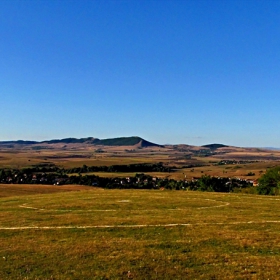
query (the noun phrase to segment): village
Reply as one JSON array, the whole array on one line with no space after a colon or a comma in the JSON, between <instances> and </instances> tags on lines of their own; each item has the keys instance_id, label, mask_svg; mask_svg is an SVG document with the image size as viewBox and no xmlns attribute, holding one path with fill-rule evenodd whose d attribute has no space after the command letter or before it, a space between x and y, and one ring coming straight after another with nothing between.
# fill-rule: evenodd
<instances>
[{"instance_id":1,"label":"village","mask_svg":"<svg viewBox=\"0 0 280 280\"><path fill-rule=\"evenodd\" d=\"M80 174L74 175L65 173L65 170L57 168L51 172L44 172L32 171L32 169L14 170L10 170L0 169L0 183L5 184L31 184L54 185L71 185L71 184L92 186L97 187L111 189L159 189L182 190L195 190L221 192L239 192L243 189L258 185L258 181L239 178L217 177L207 175L203 175L200 177L194 177L190 180L178 180L167 178L160 178L155 176L151 176L144 173L137 173L133 176L119 177L120 176L110 177L102 177L91 174Z\"/></svg>"}]
</instances>

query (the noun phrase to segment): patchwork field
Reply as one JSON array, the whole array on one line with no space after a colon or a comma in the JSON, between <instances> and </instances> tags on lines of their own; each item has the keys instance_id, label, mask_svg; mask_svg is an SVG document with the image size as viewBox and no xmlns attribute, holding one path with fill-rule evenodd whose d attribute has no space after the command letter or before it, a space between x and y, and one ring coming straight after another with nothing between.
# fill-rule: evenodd
<instances>
[{"instance_id":1,"label":"patchwork field","mask_svg":"<svg viewBox=\"0 0 280 280\"><path fill-rule=\"evenodd\" d=\"M278 279L280 271L280 239L279 198L266 196L253 196L238 194L204 193L200 192L172 191L108 190L73 187L71 191L55 186L35 186L31 192L28 185L21 187L30 191L26 194L18 187L9 190L6 185L0 185L0 240L1 244L0 255L0 279Z\"/></svg>"},{"instance_id":2,"label":"patchwork field","mask_svg":"<svg viewBox=\"0 0 280 280\"><path fill-rule=\"evenodd\" d=\"M92 166L108 166L122 164L157 163L162 162L165 166L176 167L171 173L164 172L152 173L146 173L149 175L164 178L179 180L185 179L190 180L195 177L200 177L204 175L224 177L235 177L253 180L257 179L270 167L276 166L280 164L280 151L261 150L252 148L222 148L216 149L213 155L204 156L196 154L202 147L182 148L171 146L160 148L153 148L133 149L130 147L104 147L97 149L91 146L77 145L65 148L58 146L52 146L42 150L34 150L29 147L23 147L16 149L6 149L2 148L0 152L0 168L9 169L20 169L28 167L33 167L37 165L44 165L53 164L61 168L67 168L82 167L83 165ZM116 172L107 173L103 172L94 172L93 174L102 177L123 177L134 176L135 174ZM234 164L228 163L221 165L216 164L222 160L227 161L236 161Z\"/></svg>"}]
</instances>

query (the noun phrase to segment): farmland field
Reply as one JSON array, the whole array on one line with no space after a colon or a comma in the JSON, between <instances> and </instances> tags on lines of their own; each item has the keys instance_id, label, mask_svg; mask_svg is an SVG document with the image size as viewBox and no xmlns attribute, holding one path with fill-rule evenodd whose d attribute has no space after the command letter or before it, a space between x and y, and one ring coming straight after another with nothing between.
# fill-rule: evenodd
<instances>
[{"instance_id":1,"label":"farmland field","mask_svg":"<svg viewBox=\"0 0 280 280\"><path fill-rule=\"evenodd\" d=\"M172 178L176 180L180 180L185 179L190 180L194 177L200 177L204 175L226 177L236 177L246 179L258 179L265 172L267 168L278 165L280 161L280 151L251 148L225 147L218 148L214 150L209 150L209 154L203 155L198 151L206 151L204 147L179 146L149 147L140 149L133 146L98 146L83 144L50 144L42 149L37 149L39 144L36 146L20 145L10 148L2 146L0 150L0 169L22 169L36 166L55 165L61 168L71 168L82 167L83 165L92 166L106 166L149 163L154 164L162 162L165 167L177 168L170 173L162 172L148 175L164 178ZM95 174L101 177L112 177L133 176L136 174L128 174L112 172L110 174L102 172ZM217 165L221 161L236 161L234 162L228 162L223 165Z\"/></svg>"},{"instance_id":2,"label":"farmland field","mask_svg":"<svg viewBox=\"0 0 280 280\"><path fill-rule=\"evenodd\" d=\"M55 186L33 187L33 194L27 186L9 189L4 185L0 185L0 240L1 244L0 255L0 279L278 279L280 271L280 239L279 198L275 197L238 194L226 194L183 191L109 190L73 187L69 186L65 189Z\"/></svg>"}]
</instances>

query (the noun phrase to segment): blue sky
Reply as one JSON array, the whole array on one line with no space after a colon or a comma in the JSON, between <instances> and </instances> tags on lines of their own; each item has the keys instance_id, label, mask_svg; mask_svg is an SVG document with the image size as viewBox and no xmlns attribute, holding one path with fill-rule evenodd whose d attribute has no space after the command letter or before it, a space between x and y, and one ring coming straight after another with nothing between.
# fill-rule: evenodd
<instances>
[{"instance_id":1,"label":"blue sky","mask_svg":"<svg viewBox=\"0 0 280 280\"><path fill-rule=\"evenodd\" d=\"M280 1L229 1L208 1L198 0L192 1L138 0L118 1L24 0L1 0L0 5L0 95L1 105L0 140L42 140L70 137L88 137L107 138L136 135L160 144L176 144L180 143L198 145L217 143L239 146L280 147L280 107L279 103L280 83Z\"/></svg>"}]
</instances>

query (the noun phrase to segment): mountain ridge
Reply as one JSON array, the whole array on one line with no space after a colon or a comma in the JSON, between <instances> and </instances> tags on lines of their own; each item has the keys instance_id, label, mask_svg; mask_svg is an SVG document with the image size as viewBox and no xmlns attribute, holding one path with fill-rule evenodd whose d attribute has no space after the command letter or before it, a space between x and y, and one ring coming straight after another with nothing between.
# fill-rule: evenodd
<instances>
[{"instance_id":1,"label":"mountain ridge","mask_svg":"<svg viewBox=\"0 0 280 280\"><path fill-rule=\"evenodd\" d=\"M47 144L90 144L100 146L100 145L105 146L135 146L135 145L139 147L152 147L150 146L158 147L162 147L164 146L154 143L150 142L140 137L136 136L133 136L129 137L122 137L102 139L92 137L80 138L69 138L57 139L38 141L23 140L5 141L0 141L0 145L24 145Z\"/></svg>"},{"instance_id":2,"label":"mountain ridge","mask_svg":"<svg viewBox=\"0 0 280 280\"><path fill-rule=\"evenodd\" d=\"M221 144L216 143L204 145L200 145L176 144L170 144L162 145L148 141L138 136L131 136L129 137L120 137L101 139L93 137L76 138L72 137L65 138L59 139L55 139L38 141L30 140L10 140L0 141L0 147L12 147L13 145L24 146L28 146L42 144L50 145L53 144L83 144L101 146L121 146L142 147L142 148L149 147L160 147L177 146L184 145L182 146L196 147L207 148L213 151L222 148L228 148L234 146ZM280 148L272 147L258 147L259 149L276 150L280 150ZM248 149L253 148L257 148L255 147L247 147Z\"/></svg>"}]
</instances>

